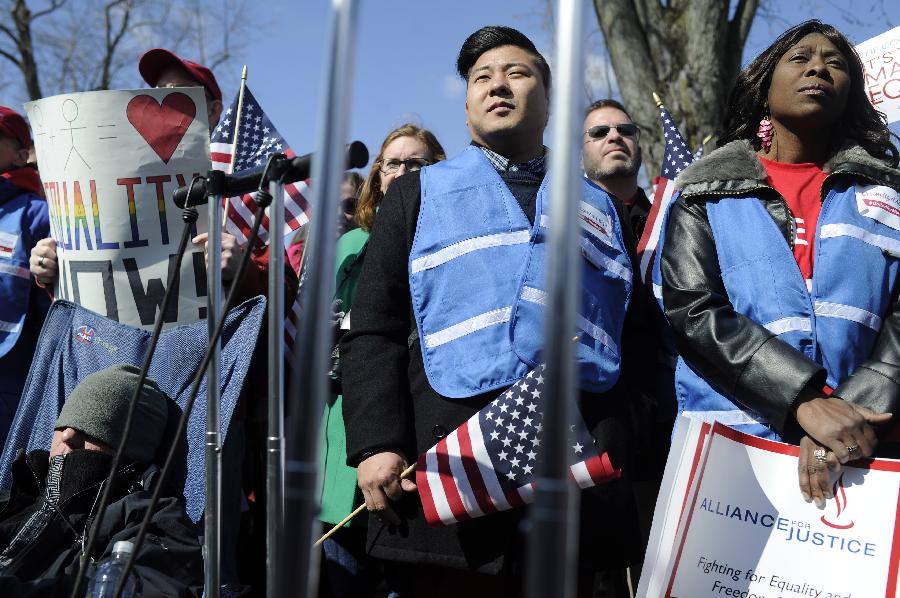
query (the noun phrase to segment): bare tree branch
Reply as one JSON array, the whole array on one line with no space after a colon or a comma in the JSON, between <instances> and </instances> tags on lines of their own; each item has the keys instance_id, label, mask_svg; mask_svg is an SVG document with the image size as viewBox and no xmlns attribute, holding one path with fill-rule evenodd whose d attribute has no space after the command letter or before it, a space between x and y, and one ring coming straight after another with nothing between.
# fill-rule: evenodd
<instances>
[{"instance_id":1,"label":"bare tree branch","mask_svg":"<svg viewBox=\"0 0 900 598\"><path fill-rule=\"evenodd\" d=\"M132 7L131 1L127 0L113 0L104 7L105 25L105 51L101 65L101 78L97 89L109 89L111 80L111 65L117 49L122 39L128 28ZM112 16L113 11L120 6L123 7L123 12L117 32L113 33Z\"/></svg>"},{"instance_id":2,"label":"bare tree branch","mask_svg":"<svg viewBox=\"0 0 900 598\"><path fill-rule=\"evenodd\" d=\"M17 43L18 39L13 30L4 25L0 22L0 32L1 32L8 36L13 43Z\"/></svg>"},{"instance_id":3,"label":"bare tree branch","mask_svg":"<svg viewBox=\"0 0 900 598\"><path fill-rule=\"evenodd\" d=\"M760 4L760 0L739 0L734 16L729 24L729 42L736 48L743 49L750 31L755 16Z\"/></svg>"},{"instance_id":4,"label":"bare tree branch","mask_svg":"<svg viewBox=\"0 0 900 598\"><path fill-rule=\"evenodd\" d=\"M52 13L63 6L66 2L66 0L51 0L50 6L45 9L32 14L31 18L32 22L42 17Z\"/></svg>"},{"instance_id":5,"label":"bare tree branch","mask_svg":"<svg viewBox=\"0 0 900 598\"><path fill-rule=\"evenodd\" d=\"M39 80L37 63L35 57L31 30L32 16L24 0L15 0L11 14L15 26L17 39L16 44L20 57L19 65L25 79L26 86L30 99L37 99L42 97ZM52 6L58 0L53 0Z\"/></svg>"},{"instance_id":6,"label":"bare tree branch","mask_svg":"<svg viewBox=\"0 0 900 598\"><path fill-rule=\"evenodd\" d=\"M0 55L8 60L14 64L21 69L22 65L20 61L13 55L6 51L0 48Z\"/></svg>"}]
</instances>

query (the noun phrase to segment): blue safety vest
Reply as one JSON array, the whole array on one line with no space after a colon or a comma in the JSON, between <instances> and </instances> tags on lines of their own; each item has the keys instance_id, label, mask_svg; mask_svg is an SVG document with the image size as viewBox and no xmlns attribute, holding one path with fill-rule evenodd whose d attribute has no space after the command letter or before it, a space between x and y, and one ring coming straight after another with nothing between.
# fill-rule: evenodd
<instances>
[{"instance_id":1,"label":"blue safety vest","mask_svg":"<svg viewBox=\"0 0 900 598\"><path fill-rule=\"evenodd\" d=\"M763 205L754 197L725 197L707 200L707 216L714 236L722 279L734 310L763 326L826 370L828 386L835 388L850 376L859 364L870 356L890 304L897 276L900 253L900 193L887 186L862 185L840 178L826 194L816 229L813 279L809 291L786 239ZM681 356L676 369L676 390L680 412L721 422L751 434L780 440L762 416L730 400L707 383ZM654 273L655 283L660 284L658 259Z\"/></svg>"},{"instance_id":2,"label":"blue safety vest","mask_svg":"<svg viewBox=\"0 0 900 598\"><path fill-rule=\"evenodd\" d=\"M0 201L0 358L8 354L15 345L22 333L29 304L29 297L32 286L28 260L31 247L27 244L28 224L25 220L26 210L33 195L4 182L0 184L0 193L9 192L7 199Z\"/></svg>"},{"instance_id":3,"label":"blue safety vest","mask_svg":"<svg viewBox=\"0 0 900 598\"><path fill-rule=\"evenodd\" d=\"M545 270L549 194L546 176L537 193L535 222L532 226L513 194L479 148L471 146L458 157L421 170L421 205L409 261L410 290L426 374L433 389L445 397L466 398L512 384L539 363L543 336L543 308L547 301ZM597 393L608 389L617 381L621 359L619 346L624 318L632 287L631 268L612 201L604 191L585 180L580 208L583 257L582 306L578 315L579 341L577 347L580 387Z\"/></svg>"}]
</instances>

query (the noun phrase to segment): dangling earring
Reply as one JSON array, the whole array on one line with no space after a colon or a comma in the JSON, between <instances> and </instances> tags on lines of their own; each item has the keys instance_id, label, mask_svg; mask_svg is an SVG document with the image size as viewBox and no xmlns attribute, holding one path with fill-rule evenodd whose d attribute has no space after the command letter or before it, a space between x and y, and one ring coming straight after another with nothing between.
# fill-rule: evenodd
<instances>
[{"instance_id":1,"label":"dangling earring","mask_svg":"<svg viewBox=\"0 0 900 598\"><path fill-rule=\"evenodd\" d=\"M761 140L763 149L767 154L771 146L774 135L774 128L768 116L761 119L758 130L757 135Z\"/></svg>"}]
</instances>

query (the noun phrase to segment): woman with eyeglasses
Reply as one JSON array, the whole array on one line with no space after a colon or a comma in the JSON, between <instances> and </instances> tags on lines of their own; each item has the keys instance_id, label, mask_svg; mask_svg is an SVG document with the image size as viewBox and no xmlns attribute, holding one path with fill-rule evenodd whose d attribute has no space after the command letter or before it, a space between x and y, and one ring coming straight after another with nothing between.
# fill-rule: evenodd
<instances>
[{"instance_id":1,"label":"woman with eyeglasses","mask_svg":"<svg viewBox=\"0 0 900 598\"><path fill-rule=\"evenodd\" d=\"M897 152L884 117L868 102L860 58L842 33L818 21L808 21L786 31L739 75L730 99L719 149L685 169L676 181L680 195L670 209L656 281L662 283L662 301L680 353L676 382L680 410L763 437L800 444L799 481L802 496L822 508L831 494L828 470L862 457L897 455L897 444L890 445L891 415L900 409L900 305L897 281L900 265L900 175Z\"/></svg>"},{"instance_id":2,"label":"woman with eyeglasses","mask_svg":"<svg viewBox=\"0 0 900 598\"><path fill-rule=\"evenodd\" d=\"M341 332L345 333L351 325L350 313L365 255L368 238L375 219L376 212L387 190L396 178L447 158L444 149L430 131L412 124L404 124L388 134L361 189L356 208L356 220L360 227L341 235L337 245L335 300L340 303L336 310L336 318L341 320ZM346 465L346 444L341 395L337 393L325 409L322 455L323 483L320 520L330 525L339 522L363 501L357 485L357 470ZM323 582L332 597L365 595L374 583L370 564L365 563L365 516L360 516L324 543ZM332 377L339 393L340 379L339 354L335 353Z\"/></svg>"}]
</instances>

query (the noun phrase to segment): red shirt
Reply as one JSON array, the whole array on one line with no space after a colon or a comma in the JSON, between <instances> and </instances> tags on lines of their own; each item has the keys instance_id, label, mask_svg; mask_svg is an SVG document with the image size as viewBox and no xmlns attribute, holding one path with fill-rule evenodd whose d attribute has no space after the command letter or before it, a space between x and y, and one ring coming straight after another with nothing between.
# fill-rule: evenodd
<instances>
[{"instance_id":1,"label":"red shirt","mask_svg":"<svg viewBox=\"0 0 900 598\"><path fill-rule=\"evenodd\" d=\"M793 253L809 289L813 273L815 232L822 203L821 191L826 175L819 164L813 163L790 164L777 162L758 156L768 175L767 183L780 193L785 200L795 220L796 234Z\"/></svg>"}]
</instances>

